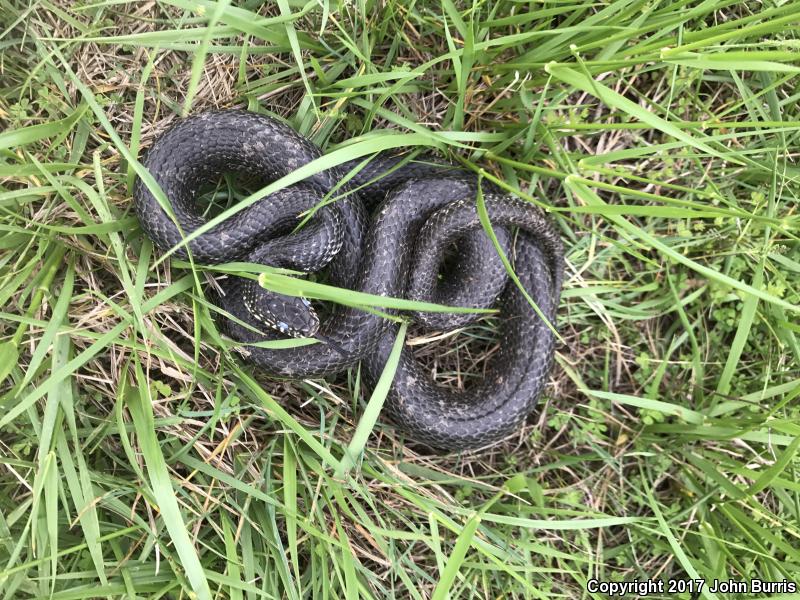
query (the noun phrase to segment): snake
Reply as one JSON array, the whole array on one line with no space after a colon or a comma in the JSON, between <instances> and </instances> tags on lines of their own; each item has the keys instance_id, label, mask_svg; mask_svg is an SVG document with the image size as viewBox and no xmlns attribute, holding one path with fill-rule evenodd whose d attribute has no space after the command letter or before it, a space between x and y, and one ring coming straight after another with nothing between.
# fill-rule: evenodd
<instances>
[{"instance_id":1,"label":"snake","mask_svg":"<svg viewBox=\"0 0 800 600\"><path fill-rule=\"evenodd\" d=\"M433 448L448 451L472 450L500 441L519 429L536 406L552 367L556 338L555 324L564 270L563 246L557 228L540 208L467 171L431 158L386 149L327 167L320 148L278 118L240 109L208 111L181 119L156 138L142 162L152 181L136 177L133 203L143 231L158 249L205 266L242 262L315 275L335 287L365 294L468 308L476 312L407 311L349 303L320 303L313 298L270 291L251 277L228 274L208 295L217 308L219 330L241 346L245 359L268 376L292 379L323 378L361 365L368 384L377 385L391 356L395 370L381 410L406 437ZM438 384L407 343L396 349L401 318L415 322L424 331L448 332L471 324L485 308L494 308L499 322L498 348L487 360L483 378L460 390ZM199 201L201 195L223 177L245 178L261 189L281 179L290 184L245 203L226 218L212 222ZM311 338L309 345L276 348L259 342L291 338Z\"/></svg>"}]
</instances>

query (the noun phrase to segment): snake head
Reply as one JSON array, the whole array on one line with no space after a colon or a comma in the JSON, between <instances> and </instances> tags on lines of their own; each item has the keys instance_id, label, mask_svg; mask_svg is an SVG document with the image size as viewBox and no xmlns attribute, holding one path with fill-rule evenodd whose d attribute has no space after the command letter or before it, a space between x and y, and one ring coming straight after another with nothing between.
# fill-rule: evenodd
<instances>
[{"instance_id":1,"label":"snake head","mask_svg":"<svg viewBox=\"0 0 800 600\"><path fill-rule=\"evenodd\" d=\"M259 287L249 294L245 293L244 302L246 307L250 313L256 320L285 335L293 337L313 337L317 332L320 324L318 315L307 299L300 297L294 297L269 291Z\"/></svg>"},{"instance_id":2,"label":"snake head","mask_svg":"<svg viewBox=\"0 0 800 600\"><path fill-rule=\"evenodd\" d=\"M272 312L277 318L273 327L282 333L294 337L312 337L317 333L320 324L318 315L306 298L290 297L287 296L283 298L291 298L291 301L281 301L278 306L273 307Z\"/></svg>"}]
</instances>

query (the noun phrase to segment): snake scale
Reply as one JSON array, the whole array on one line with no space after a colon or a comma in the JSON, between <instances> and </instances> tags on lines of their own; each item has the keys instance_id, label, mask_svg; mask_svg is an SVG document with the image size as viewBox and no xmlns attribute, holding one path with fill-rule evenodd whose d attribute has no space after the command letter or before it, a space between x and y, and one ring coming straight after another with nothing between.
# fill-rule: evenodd
<instances>
[{"instance_id":1,"label":"snake scale","mask_svg":"<svg viewBox=\"0 0 800 600\"><path fill-rule=\"evenodd\" d=\"M554 330L532 309L531 299L550 323L554 323L562 281L563 250L557 231L535 206L483 184L483 199L500 247L512 259L519 286L510 279L492 241L481 225L476 204L478 182L475 176L443 165L379 153L370 160L357 160L315 174L256 201L179 248L175 254L187 258L186 245L197 265L241 261L311 272L326 269L329 284L371 294L478 308L500 306L500 347L489 360L484 379L461 392L438 386L405 345L383 410L409 437L442 450L474 449L498 440L518 429L535 406L551 366L554 349ZM143 229L159 249L170 250L208 221L198 205L198 194L225 174L248 176L264 186L323 156L319 148L279 120L239 109L204 113L181 120L157 139L146 156L145 165L170 202L174 220L139 178L134 189L134 204ZM398 323L372 311L336 304L320 317L307 299L282 295L263 289L253 279L231 276L222 280L213 302L235 318L220 317L220 330L245 345L247 359L270 375L291 378L324 377L361 363L373 385L382 373L398 332ZM476 314L425 312L411 316L426 327L444 331L469 324ZM285 349L270 349L246 344L289 336L317 338L321 343ZM299 229L300 215L317 207L313 217Z\"/></svg>"}]
</instances>

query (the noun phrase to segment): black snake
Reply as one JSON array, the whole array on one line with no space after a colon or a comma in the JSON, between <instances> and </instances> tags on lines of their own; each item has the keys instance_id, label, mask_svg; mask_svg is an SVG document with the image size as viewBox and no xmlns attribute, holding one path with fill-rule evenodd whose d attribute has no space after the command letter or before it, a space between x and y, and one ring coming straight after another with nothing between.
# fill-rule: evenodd
<instances>
[{"instance_id":1,"label":"black snake","mask_svg":"<svg viewBox=\"0 0 800 600\"><path fill-rule=\"evenodd\" d=\"M318 173L258 200L175 251L185 258L187 245L196 264L242 261L311 272L327 268L330 285L380 295L477 308L490 307L499 302L502 321L499 350L491 357L484 381L460 393L436 385L406 346L403 350L384 409L393 421L413 438L441 449L467 449L493 442L517 429L534 407L549 371L554 351L554 332L532 307L521 286L550 323L554 323L562 279L562 244L552 224L532 204L500 193L492 186L483 185L483 199L498 241L507 256L512 257L519 285L510 280L495 248L480 222L476 205L477 177L439 165L380 154L368 161L356 160ZM228 173L250 176L262 185L285 176L322 155L314 144L275 119L249 112L232 110L206 113L184 119L161 136L147 153L145 166L166 195L174 215L174 221L139 178L134 189L135 207L144 230L158 248L167 251L208 221L196 203L201 190ZM396 338L398 325L373 311L337 305L321 320L307 299L268 292L251 279L228 276L214 302L236 319L220 318L221 330L244 344L288 336L314 336L323 342L284 350L246 346L248 360L272 375L295 378L322 377L361 363L373 383L379 378ZM435 329L452 329L474 320L475 314L424 312L413 317ZM300 215L316 207L316 214L301 228L297 228Z\"/></svg>"}]
</instances>

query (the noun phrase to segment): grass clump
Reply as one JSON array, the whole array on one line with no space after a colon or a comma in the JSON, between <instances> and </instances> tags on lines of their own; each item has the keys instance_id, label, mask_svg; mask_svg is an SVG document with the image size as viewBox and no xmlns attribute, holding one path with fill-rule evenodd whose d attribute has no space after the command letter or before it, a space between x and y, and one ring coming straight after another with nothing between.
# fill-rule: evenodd
<instances>
[{"instance_id":1,"label":"grass clump","mask_svg":"<svg viewBox=\"0 0 800 600\"><path fill-rule=\"evenodd\" d=\"M681 578L795 580L800 572L798 450L800 255L798 251L798 2L575 1L563 2L295 2L136 2L34 3L0 0L0 486L0 596L4 598L185 597L210 598L571 598L587 596L586 581ZM216 334L197 272L158 260L131 211L131 188L142 152L167 125L186 113L234 105L279 115L330 153L355 137L379 147L396 133L466 164L551 212L568 247L566 283L559 322L563 342L541 410L517 436L478 454L431 456L408 444L384 423L358 428L365 403L357 370L330 381L273 382L244 367ZM461 370L481 358L452 350L473 340L491 353L493 331L484 323L443 342L442 382L460 386ZM342 463L354 434L363 452Z\"/></svg>"}]
</instances>

